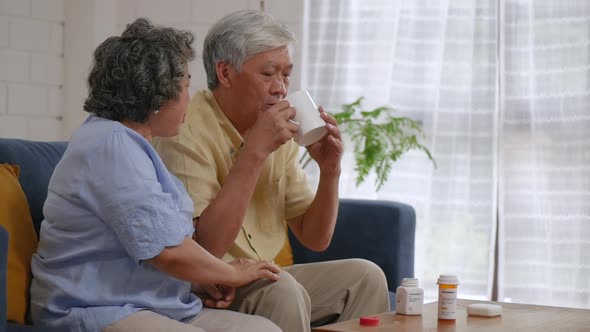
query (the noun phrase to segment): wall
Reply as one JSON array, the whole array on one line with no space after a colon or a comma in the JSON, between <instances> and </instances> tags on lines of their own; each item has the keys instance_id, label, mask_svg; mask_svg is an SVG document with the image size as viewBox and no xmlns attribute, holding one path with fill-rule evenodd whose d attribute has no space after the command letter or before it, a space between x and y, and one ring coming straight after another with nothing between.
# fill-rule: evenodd
<instances>
[{"instance_id":1,"label":"wall","mask_svg":"<svg viewBox=\"0 0 590 332\"><path fill-rule=\"evenodd\" d=\"M10 137L37 140L52 140L59 139L63 136L61 112L64 56L63 58L63 48L64 1L60 0L0 0L0 137Z\"/></svg>"},{"instance_id":2,"label":"wall","mask_svg":"<svg viewBox=\"0 0 590 332\"><path fill-rule=\"evenodd\" d=\"M209 27L220 17L232 11L244 9L263 9L285 23L302 41L303 0L218 0L214 1L206 0L0 0L0 104L0 137L12 137L41 140L67 139L88 114L82 110L83 101L87 94L86 79L91 63L92 50L110 35L120 34L126 24L141 16L150 18L154 23L172 26L193 31L196 37L197 58L190 64L192 92L207 87L201 56L203 39ZM296 47L293 57L296 66L292 78L291 91L300 87L301 47Z\"/></svg>"}]
</instances>

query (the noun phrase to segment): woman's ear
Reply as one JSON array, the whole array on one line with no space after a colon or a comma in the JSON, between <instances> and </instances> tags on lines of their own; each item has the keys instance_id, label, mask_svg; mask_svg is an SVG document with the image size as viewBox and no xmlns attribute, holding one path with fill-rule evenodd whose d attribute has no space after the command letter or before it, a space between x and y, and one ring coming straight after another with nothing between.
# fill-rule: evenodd
<instances>
[{"instance_id":1,"label":"woman's ear","mask_svg":"<svg viewBox=\"0 0 590 332\"><path fill-rule=\"evenodd\" d=\"M216 72L218 80L220 84L221 85L226 88L230 88L231 86L231 77L232 72L234 72L233 66L228 62L224 61L219 61L216 65Z\"/></svg>"}]
</instances>

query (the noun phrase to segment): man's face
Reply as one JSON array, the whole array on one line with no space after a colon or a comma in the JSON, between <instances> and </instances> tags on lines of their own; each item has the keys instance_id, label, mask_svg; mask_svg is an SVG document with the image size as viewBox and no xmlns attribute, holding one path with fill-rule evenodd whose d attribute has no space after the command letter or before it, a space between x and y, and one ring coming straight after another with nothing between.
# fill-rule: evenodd
<instances>
[{"instance_id":1,"label":"man's face","mask_svg":"<svg viewBox=\"0 0 590 332\"><path fill-rule=\"evenodd\" d=\"M286 97L289 85L289 79L293 66L288 47L286 46L259 53L246 59L239 72L233 72L231 83L231 92L233 97L240 101L243 113L246 117L245 122L246 127L253 125L260 113Z\"/></svg>"}]
</instances>

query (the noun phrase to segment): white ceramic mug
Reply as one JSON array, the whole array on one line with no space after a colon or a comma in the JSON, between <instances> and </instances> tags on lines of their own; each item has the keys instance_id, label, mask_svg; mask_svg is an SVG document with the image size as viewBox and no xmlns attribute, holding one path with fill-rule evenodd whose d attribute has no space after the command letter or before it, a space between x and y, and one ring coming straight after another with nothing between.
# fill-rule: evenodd
<instances>
[{"instance_id":1,"label":"white ceramic mug","mask_svg":"<svg viewBox=\"0 0 590 332\"><path fill-rule=\"evenodd\" d=\"M293 120L300 126L297 133L295 136L295 141L301 146L307 146L313 144L326 135L327 131L326 126L326 122L321 118L320 113L317 107L308 92L303 90L292 93L286 98L296 110L296 114Z\"/></svg>"}]
</instances>

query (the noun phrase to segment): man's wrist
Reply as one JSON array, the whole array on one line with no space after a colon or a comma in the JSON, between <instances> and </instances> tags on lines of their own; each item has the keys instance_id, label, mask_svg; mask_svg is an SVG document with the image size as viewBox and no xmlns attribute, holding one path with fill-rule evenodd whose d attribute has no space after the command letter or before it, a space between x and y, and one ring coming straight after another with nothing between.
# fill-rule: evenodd
<instances>
[{"instance_id":1,"label":"man's wrist","mask_svg":"<svg viewBox=\"0 0 590 332\"><path fill-rule=\"evenodd\" d=\"M250 148L250 146L246 144L243 147L239 157L241 159L247 160L248 162L256 164L263 164L266 159L268 155L268 154L262 151L255 149Z\"/></svg>"},{"instance_id":2,"label":"man's wrist","mask_svg":"<svg viewBox=\"0 0 590 332\"><path fill-rule=\"evenodd\" d=\"M330 178L339 179L339 178L341 174L341 168L339 165L338 167L326 168L320 168L320 177Z\"/></svg>"}]
</instances>

